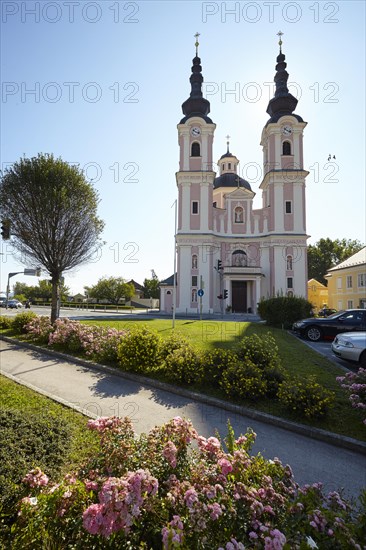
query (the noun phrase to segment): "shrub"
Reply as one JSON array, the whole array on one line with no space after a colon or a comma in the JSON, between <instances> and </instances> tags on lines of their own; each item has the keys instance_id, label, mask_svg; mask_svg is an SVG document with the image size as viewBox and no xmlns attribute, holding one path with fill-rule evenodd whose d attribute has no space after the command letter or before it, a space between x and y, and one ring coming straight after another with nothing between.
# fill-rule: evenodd
<instances>
[{"instance_id":1,"label":"shrub","mask_svg":"<svg viewBox=\"0 0 366 550\"><path fill-rule=\"evenodd\" d=\"M111 363L117 362L118 356L118 346L121 340L128 333L125 331L118 331L117 329L104 327L83 325L82 323L65 318L59 319L55 322L53 332L49 332L49 344L62 346L67 350L71 352L83 352L88 356L97 361Z\"/></svg>"},{"instance_id":2,"label":"shrub","mask_svg":"<svg viewBox=\"0 0 366 550\"><path fill-rule=\"evenodd\" d=\"M316 382L315 377L310 377L306 383L296 379L288 380L280 384L278 392L278 397L279 401L292 411L299 414L304 415L308 418L320 417L324 415L334 400L335 394L321 386Z\"/></svg>"},{"instance_id":3,"label":"shrub","mask_svg":"<svg viewBox=\"0 0 366 550\"><path fill-rule=\"evenodd\" d=\"M229 365L227 369L223 371L222 378L220 385L227 395L236 398L255 400L265 397L268 389L266 380L262 378L262 371L253 363L249 359L244 361L239 361L233 364Z\"/></svg>"},{"instance_id":4,"label":"shrub","mask_svg":"<svg viewBox=\"0 0 366 550\"><path fill-rule=\"evenodd\" d=\"M360 367L357 372L349 372L344 376L337 377L337 382L340 383L341 387L346 390L349 394L349 399L351 403L352 407L359 409L364 410L366 409L366 369L361 367ZM362 421L366 426L366 418Z\"/></svg>"},{"instance_id":5,"label":"shrub","mask_svg":"<svg viewBox=\"0 0 366 550\"><path fill-rule=\"evenodd\" d=\"M267 397L274 397L278 394L279 385L287 379L288 375L285 369L281 366L269 366L262 370L262 377L267 383Z\"/></svg>"},{"instance_id":6,"label":"shrub","mask_svg":"<svg viewBox=\"0 0 366 550\"><path fill-rule=\"evenodd\" d=\"M244 336L237 345L236 352L239 358L243 360L248 359L261 369L265 369L269 367L277 367L281 365L281 360L280 360L278 347L273 336L269 332L261 337L256 334L249 336Z\"/></svg>"},{"instance_id":7,"label":"shrub","mask_svg":"<svg viewBox=\"0 0 366 550\"><path fill-rule=\"evenodd\" d=\"M100 453L75 475L68 474L58 485L42 486L43 472L36 470L26 477L35 486L20 504L20 514L14 527L11 548L15 550L67 547L92 549L135 548L162 548L166 550L196 548L207 550L215 548L237 549L248 548L268 549L297 548L320 548L324 549L361 548L365 545L364 522L365 497L361 502L361 511L356 511L355 505L346 501L335 491L325 494L319 482L300 488L295 481L290 467L282 465L278 459L267 460L259 454L251 456L250 449L256 435L252 432L236 439L229 424L230 452L225 452L219 440L214 437L206 438L199 435L189 421L177 417L163 426L154 428L149 434L134 437L130 421L118 418L100 418L87 424L100 435Z\"/></svg>"},{"instance_id":8,"label":"shrub","mask_svg":"<svg viewBox=\"0 0 366 550\"><path fill-rule=\"evenodd\" d=\"M184 343L180 347L175 349L166 356L164 364L164 371L168 378L179 383L188 384L193 384L201 382L204 375L204 371L202 361L202 354L188 343Z\"/></svg>"},{"instance_id":9,"label":"shrub","mask_svg":"<svg viewBox=\"0 0 366 550\"><path fill-rule=\"evenodd\" d=\"M47 316L37 316L28 323L25 328L26 332L30 335L31 339L35 340L41 343L48 343L50 334L53 330L53 327L49 317Z\"/></svg>"},{"instance_id":10,"label":"shrub","mask_svg":"<svg viewBox=\"0 0 366 550\"><path fill-rule=\"evenodd\" d=\"M49 337L49 344L53 345L57 344L72 352L76 352L85 351L85 349L93 338L93 328L82 324L77 321L71 320L67 318L58 318L54 324L54 330Z\"/></svg>"},{"instance_id":11,"label":"shrub","mask_svg":"<svg viewBox=\"0 0 366 550\"><path fill-rule=\"evenodd\" d=\"M261 371L262 380L267 382L266 396L275 396L278 390L279 384L285 380L286 376L286 372L283 368L279 354L279 349L273 336L269 333L260 337L255 334L251 336L244 336L237 345L236 351L239 358L245 362L249 360Z\"/></svg>"},{"instance_id":12,"label":"shrub","mask_svg":"<svg viewBox=\"0 0 366 550\"><path fill-rule=\"evenodd\" d=\"M165 360L167 356L177 349L180 349L190 343L189 342L188 339L178 332L174 331L166 338L161 342L161 349L160 351L162 360Z\"/></svg>"},{"instance_id":13,"label":"shrub","mask_svg":"<svg viewBox=\"0 0 366 550\"><path fill-rule=\"evenodd\" d=\"M5 329L12 328L13 324L13 318L6 316L0 316L0 329Z\"/></svg>"},{"instance_id":14,"label":"shrub","mask_svg":"<svg viewBox=\"0 0 366 550\"><path fill-rule=\"evenodd\" d=\"M19 313L14 317L12 327L17 333L26 333L27 331L26 327L30 321L37 317L35 313L31 311L27 311L29 312L23 312Z\"/></svg>"},{"instance_id":15,"label":"shrub","mask_svg":"<svg viewBox=\"0 0 366 550\"><path fill-rule=\"evenodd\" d=\"M127 371L142 372L147 372L160 364L160 339L157 333L151 331L145 326L140 326L136 325L131 328L120 342L118 346L118 360L121 367Z\"/></svg>"},{"instance_id":16,"label":"shrub","mask_svg":"<svg viewBox=\"0 0 366 550\"><path fill-rule=\"evenodd\" d=\"M87 341L83 341L83 346L87 355L91 357L95 360L104 363L116 363L118 360L118 348L122 338L126 337L127 332L123 330L119 330L112 328L93 326L92 330L89 334Z\"/></svg>"},{"instance_id":17,"label":"shrub","mask_svg":"<svg viewBox=\"0 0 366 550\"><path fill-rule=\"evenodd\" d=\"M236 354L230 351L219 348L212 351L208 351L204 352L202 360L203 364L205 377L209 383L214 386L219 387L223 372L231 365L236 364L238 360L238 358Z\"/></svg>"},{"instance_id":18,"label":"shrub","mask_svg":"<svg viewBox=\"0 0 366 550\"><path fill-rule=\"evenodd\" d=\"M262 319L266 321L268 325L270 325L282 328L291 328L293 323L301 319L309 317L313 308L312 304L302 297L297 297L277 296L267 299L262 299L258 305L258 312Z\"/></svg>"}]
</instances>

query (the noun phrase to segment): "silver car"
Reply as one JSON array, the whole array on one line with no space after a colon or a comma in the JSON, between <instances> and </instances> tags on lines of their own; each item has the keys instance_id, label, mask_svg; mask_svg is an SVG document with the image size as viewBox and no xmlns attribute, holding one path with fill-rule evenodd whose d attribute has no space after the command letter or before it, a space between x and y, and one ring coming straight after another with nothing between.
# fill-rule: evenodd
<instances>
[{"instance_id":1,"label":"silver car","mask_svg":"<svg viewBox=\"0 0 366 550\"><path fill-rule=\"evenodd\" d=\"M336 336L332 344L332 350L335 355L345 360L359 363L362 367L366 367L366 332L360 332L351 332L341 333Z\"/></svg>"}]
</instances>

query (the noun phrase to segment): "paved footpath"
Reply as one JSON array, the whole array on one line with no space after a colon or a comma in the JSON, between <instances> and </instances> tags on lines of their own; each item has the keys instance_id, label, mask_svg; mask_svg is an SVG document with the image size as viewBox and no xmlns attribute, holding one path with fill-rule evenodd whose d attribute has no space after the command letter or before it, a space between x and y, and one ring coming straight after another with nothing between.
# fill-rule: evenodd
<instances>
[{"instance_id":1,"label":"paved footpath","mask_svg":"<svg viewBox=\"0 0 366 550\"><path fill-rule=\"evenodd\" d=\"M366 457L356 452L311 439L284 429L226 411L218 407L196 402L192 399L132 381L108 372L92 369L36 351L25 349L15 344L0 341L0 373L11 376L52 397L81 409L86 414L101 416L115 415L128 416L132 419L135 430L139 433L148 431L156 425L160 425L177 415L191 419L198 432L207 437L214 434L216 428L222 436L226 434L226 424L229 417L237 435L244 433L249 425L256 433L258 437L252 452L260 452L267 458L278 457L283 463L291 465L297 482L301 484L322 481L327 490L337 490L344 487L345 496L357 496L366 485Z\"/></svg>"}]
</instances>

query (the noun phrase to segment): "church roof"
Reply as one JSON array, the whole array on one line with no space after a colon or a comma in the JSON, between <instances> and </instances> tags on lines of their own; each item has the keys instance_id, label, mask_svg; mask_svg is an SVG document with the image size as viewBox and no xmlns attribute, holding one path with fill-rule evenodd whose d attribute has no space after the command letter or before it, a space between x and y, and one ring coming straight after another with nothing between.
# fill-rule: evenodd
<instances>
[{"instance_id":1,"label":"church roof","mask_svg":"<svg viewBox=\"0 0 366 550\"><path fill-rule=\"evenodd\" d=\"M223 154L220 158L220 160L224 158L230 157L231 158L236 158L235 155L234 155L228 151L227 153Z\"/></svg>"},{"instance_id":2,"label":"church roof","mask_svg":"<svg viewBox=\"0 0 366 550\"><path fill-rule=\"evenodd\" d=\"M173 286L174 284L174 274L164 280L160 282L160 286ZM177 273L176 275L176 285L177 283Z\"/></svg>"},{"instance_id":3,"label":"church roof","mask_svg":"<svg viewBox=\"0 0 366 550\"><path fill-rule=\"evenodd\" d=\"M231 172L227 172L214 179L214 189L225 187L227 188L229 187L233 188L237 187L241 187L245 188L251 192L251 186L247 181L240 177L235 173ZM239 180L239 186L238 183L238 178Z\"/></svg>"}]
</instances>

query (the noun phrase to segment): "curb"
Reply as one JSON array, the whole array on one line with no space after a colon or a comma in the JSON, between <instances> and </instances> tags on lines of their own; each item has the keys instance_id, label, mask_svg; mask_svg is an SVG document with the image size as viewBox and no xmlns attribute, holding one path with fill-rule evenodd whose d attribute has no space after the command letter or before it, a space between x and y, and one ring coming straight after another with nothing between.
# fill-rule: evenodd
<instances>
[{"instance_id":1,"label":"curb","mask_svg":"<svg viewBox=\"0 0 366 550\"><path fill-rule=\"evenodd\" d=\"M148 386L170 392L196 401L204 404L214 406L246 417L282 428L287 430L313 439L318 440L365 455L366 455L366 443L349 437L337 434L321 429L302 425L295 422L276 417L264 412L258 411L230 403L214 397L208 396L143 376L120 371L115 368L90 361L74 357L54 350L41 348L35 345L2 335L0 335L0 339L13 344L76 364L101 372L110 374ZM65 400L34 387L30 384L23 384L44 395L69 407L77 410L85 415L85 411L81 410ZM22 382L12 375L1 373L5 376L17 382L22 384ZM95 415L90 414L94 419Z\"/></svg>"}]
</instances>

